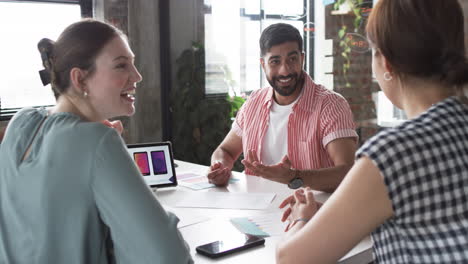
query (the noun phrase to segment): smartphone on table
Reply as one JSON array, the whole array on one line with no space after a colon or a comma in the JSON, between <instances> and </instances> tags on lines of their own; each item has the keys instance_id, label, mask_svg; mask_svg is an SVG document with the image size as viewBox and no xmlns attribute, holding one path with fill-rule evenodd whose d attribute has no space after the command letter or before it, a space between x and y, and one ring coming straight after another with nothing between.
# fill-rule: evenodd
<instances>
[{"instance_id":1,"label":"smartphone on table","mask_svg":"<svg viewBox=\"0 0 468 264\"><path fill-rule=\"evenodd\" d=\"M196 247L196 252L211 258L217 258L240 251L257 246L263 245L265 243L265 239L261 237L250 235L242 234L238 236L233 236L225 239L216 241Z\"/></svg>"}]
</instances>

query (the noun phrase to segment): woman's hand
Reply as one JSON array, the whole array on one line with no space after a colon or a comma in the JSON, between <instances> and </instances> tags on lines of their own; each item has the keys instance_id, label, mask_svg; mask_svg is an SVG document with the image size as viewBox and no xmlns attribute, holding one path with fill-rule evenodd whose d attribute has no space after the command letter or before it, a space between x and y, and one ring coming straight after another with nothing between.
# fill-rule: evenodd
<instances>
[{"instance_id":1,"label":"woman's hand","mask_svg":"<svg viewBox=\"0 0 468 264\"><path fill-rule=\"evenodd\" d=\"M311 219L315 214L321 205L315 201L313 194L310 188L308 187L306 188L302 188L295 191L294 195L287 198L281 203L279 207L282 208L289 204L289 206L283 214L281 221L289 220L289 223L285 230L287 231L295 224L294 220L301 219Z\"/></svg>"},{"instance_id":2,"label":"woman's hand","mask_svg":"<svg viewBox=\"0 0 468 264\"><path fill-rule=\"evenodd\" d=\"M116 129L119 134L122 134L123 130L123 125L121 121L120 120L112 121L106 120L102 120L101 123L111 128L112 128Z\"/></svg>"}]
</instances>

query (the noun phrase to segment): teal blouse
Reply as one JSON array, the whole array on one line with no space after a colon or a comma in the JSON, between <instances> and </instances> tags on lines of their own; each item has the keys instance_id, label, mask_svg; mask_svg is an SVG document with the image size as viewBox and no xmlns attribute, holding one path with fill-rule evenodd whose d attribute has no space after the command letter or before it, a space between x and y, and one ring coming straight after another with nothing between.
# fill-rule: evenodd
<instances>
[{"instance_id":1,"label":"teal blouse","mask_svg":"<svg viewBox=\"0 0 468 264\"><path fill-rule=\"evenodd\" d=\"M165 211L147 186L126 149L124 142L116 131L99 123L84 122L76 115L69 113L57 113L48 116L45 109L23 109L11 120L0 148L0 263L112 263L114 258L119 263L193 263L188 247L177 228L178 217ZM31 144L31 152L23 162L22 159L26 150Z\"/></svg>"}]
</instances>

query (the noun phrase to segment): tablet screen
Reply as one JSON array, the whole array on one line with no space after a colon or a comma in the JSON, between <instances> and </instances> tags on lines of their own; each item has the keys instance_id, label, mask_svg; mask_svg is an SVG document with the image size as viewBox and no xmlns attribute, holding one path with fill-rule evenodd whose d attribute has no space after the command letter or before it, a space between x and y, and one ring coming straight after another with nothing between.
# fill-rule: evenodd
<instances>
[{"instance_id":1,"label":"tablet screen","mask_svg":"<svg viewBox=\"0 0 468 264\"><path fill-rule=\"evenodd\" d=\"M174 166L171 143L169 142L153 142L155 143L132 144L127 146L128 151L142 175L147 184L152 187L158 187L177 186L177 181Z\"/></svg>"},{"instance_id":2,"label":"tablet screen","mask_svg":"<svg viewBox=\"0 0 468 264\"><path fill-rule=\"evenodd\" d=\"M148 156L146 152L134 152L133 155L135 161L137 166L144 177L145 176L150 175L150 168L148 160Z\"/></svg>"}]
</instances>

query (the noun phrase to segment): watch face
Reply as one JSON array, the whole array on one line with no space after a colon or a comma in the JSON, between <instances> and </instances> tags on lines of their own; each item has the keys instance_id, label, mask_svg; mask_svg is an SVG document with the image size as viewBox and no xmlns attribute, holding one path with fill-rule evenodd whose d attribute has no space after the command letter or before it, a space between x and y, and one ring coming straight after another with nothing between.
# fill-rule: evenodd
<instances>
[{"instance_id":1,"label":"watch face","mask_svg":"<svg viewBox=\"0 0 468 264\"><path fill-rule=\"evenodd\" d=\"M293 181L292 179L288 185L289 188L294 189L300 188L303 184L303 180L300 178L294 178Z\"/></svg>"}]
</instances>

